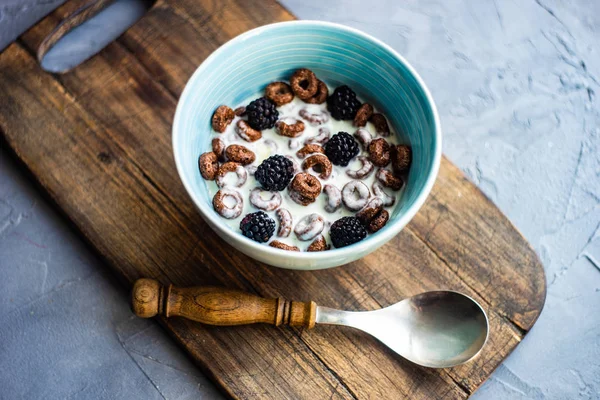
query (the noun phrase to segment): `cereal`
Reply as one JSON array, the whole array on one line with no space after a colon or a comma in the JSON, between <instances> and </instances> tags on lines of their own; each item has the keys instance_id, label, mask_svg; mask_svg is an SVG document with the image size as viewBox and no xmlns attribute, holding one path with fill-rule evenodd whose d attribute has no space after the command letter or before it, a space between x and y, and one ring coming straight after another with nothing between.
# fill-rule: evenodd
<instances>
[{"instance_id":1,"label":"cereal","mask_svg":"<svg viewBox=\"0 0 600 400\"><path fill-rule=\"evenodd\" d=\"M305 140L305 144L319 144L323 145L327 143L330 137L330 131L329 129L325 127L321 127L320 129L319 127L319 132L316 136L309 138Z\"/></svg>"},{"instance_id":2,"label":"cereal","mask_svg":"<svg viewBox=\"0 0 600 400\"><path fill-rule=\"evenodd\" d=\"M234 186L237 187L242 187L245 183L247 179L247 172L245 168L241 164L234 162L226 162L220 166L215 177L216 182L218 187L222 188L222 187L226 186L225 178L227 174L231 173L235 173L237 176L237 180Z\"/></svg>"},{"instance_id":3,"label":"cereal","mask_svg":"<svg viewBox=\"0 0 600 400\"><path fill-rule=\"evenodd\" d=\"M315 199L314 198L306 197L295 191L291 190L290 189L289 194L290 198L295 202L303 206L307 206L315 201Z\"/></svg>"},{"instance_id":4,"label":"cereal","mask_svg":"<svg viewBox=\"0 0 600 400\"><path fill-rule=\"evenodd\" d=\"M378 197L374 197L355 215L363 225L366 225L374 218L383 210L383 200Z\"/></svg>"},{"instance_id":5,"label":"cereal","mask_svg":"<svg viewBox=\"0 0 600 400\"><path fill-rule=\"evenodd\" d=\"M367 232L374 233L378 231L384 227L387 223L389 219L389 214L387 210L383 209L366 225Z\"/></svg>"},{"instance_id":6,"label":"cereal","mask_svg":"<svg viewBox=\"0 0 600 400\"><path fill-rule=\"evenodd\" d=\"M410 167L412 160L412 151L410 146L404 145L393 145L391 153L392 166L395 173L403 173L407 171Z\"/></svg>"},{"instance_id":7,"label":"cereal","mask_svg":"<svg viewBox=\"0 0 600 400\"><path fill-rule=\"evenodd\" d=\"M372 106L369 104L365 103L361 105L361 106L358 110L354 119L354 126L358 127L362 127L366 126L367 122L372 115L374 111Z\"/></svg>"},{"instance_id":8,"label":"cereal","mask_svg":"<svg viewBox=\"0 0 600 400\"><path fill-rule=\"evenodd\" d=\"M393 206L395 203L395 197L391 195L388 194L380 183L376 181L377 182L374 182L372 186L373 194L378 197L382 199L384 206L389 207Z\"/></svg>"},{"instance_id":9,"label":"cereal","mask_svg":"<svg viewBox=\"0 0 600 400\"><path fill-rule=\"evenodd\" d=\"M265 96L274 103L279 106L289 103L293 100L294 94L291 87L287 83L283 82L273 82L266 87L265 92Z\"/></svg>"},{"instance_id":10,"label":"cereal","mask_svg":"<svg viewBox=\"0 0 600 400\"><path fill-rule=\"evenodd\" d=\"M280 208L275 212L279 222L279 227L277 235L284 238L289 236L291 232L292 228L293 221L291 212L284 208Z\"/></svg>"},{"instance_id":11,"label":"cereal","mask_svg":"<svg viewBox=\"0 0 600 400\"><path fill-rule=\"evenodd\" d=\"M368 147L371 142L373 138L371 134L367 129L363 128L359 128L355 133L354 136L357 138L358 142L362 145L363 149L368 151Z\"/></svg>"},{"instance_id":12,"label":"cereal","mask_svg":"<svg viewBox=\"0 0 600 400\"><path fill-rule=\"evenodd\" d=\"M277 240L273 240L273 241L269 243L269 246L280 249L290 251L295 251L299 252L301 250L296 246L288 245Z\"/></svg>"},{"instance_id":13,"label":"cereal","mask_svg":"<svg viewBox=\"0 0 600 400\"><path fill-rule=\"evenodd\" d=\"M298 238L303 241L308 241L313 239L323 231L325 224L324 218L318 214L313 213L303 217L296 225L294 229L294 232Z\"/></svg>"},{"instance_id":14,"label":"cereal","mask_svg":"<svg viewBox=\"0 0 600 400\"><path fill-rule=\"evenodd\" d=\"M324 186L323 191L327 197L327 201L325 207L325 211L332 213L336 211L341 207L342 201L342 195L340 189L333 185L328 184Z\"/></svg>"},{"instance_id":15,"label":"cereal","mask_svg":"<svg viewBox=\"0 0 600 400\"><path fill-rule=\"evenodd\" d=\"M258 131L251 128L245 120L239 120L236 125L235 131L241 138L249 142L253 142L261 139L262 135L261 131Z\"/></svg>"},{"instance_id":16,"label":"cereal","mask_svg":"<svg viewBox=\"0 0 600 400\"><path fill-rule=\"evenodd\" d=\"M323 154L314 154L305 159L302 164L302 168L304 171L308 170L312 168L319 173L319 177L322 179L328 179L331 174L332 170L332 165L328 158Z\"/></svg>"},{"instance_id":17,"label":"cereal","mask_svg":"<svg viewBox=\"0 0 600 400\"><path fill-rule=\"evenodd\" d=\"M307 69L304 68L296 70L290 79L291 89L297 97L303 100L308 99L312 97L317 93L318 89L318 80L313 72Z\"/></svg>"},{"instance_id":18,"label":"cereal","mask_svg":"<svg viewBox=\"0 0 600 400\"><path fill-rule=\"evenodd\" d=\"M216 212L224 218L229 219L234 219L238 217L241 213L243 209L243 201L242 197L239 192L231 189L220 189L213 198L213 206ZM227 205L225 202L226 199L230 199L233 203L233 205Z\"/></svg>"},{"instance_id":19,"label":"cereal","mask_svg":"<svg viewBox=\"0 0 600 400\"><path fill-rule=\"evenodd\" d=\"M313 200L317 198L321 191L321 183L317 178L310 174L302 172L296 175L292 181L290 185L290 189L295 192L306 198Z\"/></svg>"},{"instance_id":20,"label":"cereal","mask_svg":"<svg viewBox=\"0 0 600 400\"><path fill-rule=\"evenodd\" d=\"M300 136L303 132L305 128L304 122L297 120L290 124L289 124L283 120L279 120L276 124L276 130L280 135L288 137L293 138ZM292 121L287 121L290 122Z\"/></svg>"},{"instance_id":21,"label":"cereal","mask_svg":"<svg viewBox=\"0 0 600 400\"><path fill-rule=\"evenodd\" d=\"M327 243L323 235L318 235L314 240L308 247L306 251L308 252L312 252L325 251L330 249L330 247Z\"/></svg>"},{"instance_id":22,"label":"cereal","mask_svg":"<svg viewBox=\"0 0 600 400\"><path fill-rule=\"evenodd\" d=\"M313 126L317 126L329 121L329 113L324 110L320 112L310 112L305 108L299 111L300 118L301 117L307 121Z\"/></svg>"},{"instance_id":23,"label":"cereal","mask_svg":"<svg viewBox=\"0 0 600 400\"><path fill-rule=\"evenodd\" d=\"M382 114L378 113L373 113L370 119L370 120L374 125L376 129L376 132L380 135L386 137L390 135L390 130L386 119Z\"/></svg>"},{"instance_id":24,"label":"cereal","mask_svg":"<svg viewBox=\"0 0 600 400\"><path fill-rule=\"evenodd\" d=\"M234 110L234 114L237 116L244 116L246 113L246 107L244 106L240 106Z\"/></svg>"},{"instance_id":25,"label":"cereal","mask_svg":"<svg viewBox=\"0 0 600 400\"><path fill-rule=\"evenodd\" d=\"M212 118L212 127L216 132L223 133L229 124L231 123L235 116L234 111L229 107L225 105L220 105L215 111Z\"/></svg>"},{"instance_id":26,"label":"cereal","mask_svg":"<svg viewBox=\"0 0 600 400\"><path fill-rule=\"evenodd\" d=\"M218 170L218 166L217 157L214 152L208 152L202 154L199 158L198 164L202 177L207 180L214 180Z\"/></svg>"},{"instance_id":27,"label":"cereal","mask_svg":"<svg viewBox=\"0 0 600 400\"><path fill-rule=\"evenodd\" d=\"M325 102L328 96L328 90L327 85L323 82L319 80L318 81L318 87L317 91L315 95L307 99L303 99L306 103L313 104L321 104Z\"/></svg>"},{"instance_id":28,"label":"cereal","mask_svg":"<svg viewBox=\"0 0 600 400\"><path fill-rule=\"evenodd\" d=\"M402 179L397 177L392 174L392 172L386 169L379 169L376 176L377 179L382 185L391 189L394 191L397 191L401 189L404 183Z\"/></svg>"},{"instance_id":29,"label":"cereal","mask_svg":"<svg viewBox=\"0 0 600 400\"><path fill-rule=\"evenodd\" d=\"M246 165L250 164L254 162L256 158L255 153L243 146L234 144L227 147L225 151L226 156L229 161L237 162L242 165Z\"/></svg>"},{"instance_id":30,"label":"cereal","mask_svg":"<svg viewBox=\"0 0 600 400\"><path fill-rule=\"evenodd\" d=\"M265 191L264 189L256 187L252 190L249 197L251 204L257 208L266 211L271 211L277 209L281 204L282 200L281 193L274 191ZM270 196L267 200L261 195L264 193L268 193Z\"/></svg>"},{"instance_id":31,"label":"cereal","mask_svg":"<svg viewBox=\"0 0 600 400\"><path fill-rule=\"evenodd\" d=\"M303 146L300 150L297 151L296 154L299 158L303 158L307 156L308 154L312 154L317 153L324 154L324 150L322 146L318 144L310 143L312 144L307 144Z\"/></svg>"},{"instance_id":32,"label":"cereal","mask_svg":"<svg viewBox=\"0 0 600 400\"><path fill-rule=\"evenodd\" d=\"M370 193L368 188L363 182L359 181L350 181L343 187L342 192L342 200L344 204L349 210L353 211L357 211L363 208L366 204L370 196Z\"/></svg>"},{"instance_id":33,"label":"cereal","mask_svg":"<svg viewBox=\"0 0 600 400\"><path fill-rule=\"evenodd\" d=\"M378 138L371 141L368 147L369 157L373 164L379 167L384 167L389 164L390 160L390 145L386 140L382 138Z\"/></svg>"},{"instance_id":34,"label":"cereal","mask_svg":"<svg viewBox=\"0 0 600 400\"><path fill-rule=\"evenodd\" d=\"M356 171L352 170L346 170L346 174L350 177L354 179L363 179L369 176L373 172L374 168L373 163L370 162L366 156L360 156L356 159L362 163L362 167Z\"/></svg>"},{"instance_id":35,"label":"cereal","mask_svg":"<svg viewBox=\"0 0 600 400\"><path fill-rule=\"evenodd\" d=\"M226 148L225 144L223 140L219 138L214 138L211 143L212 148L213 152L217 157L218 161L222 161L221 162L225 161L225 148Z\"/></svg>"}]
</instances>

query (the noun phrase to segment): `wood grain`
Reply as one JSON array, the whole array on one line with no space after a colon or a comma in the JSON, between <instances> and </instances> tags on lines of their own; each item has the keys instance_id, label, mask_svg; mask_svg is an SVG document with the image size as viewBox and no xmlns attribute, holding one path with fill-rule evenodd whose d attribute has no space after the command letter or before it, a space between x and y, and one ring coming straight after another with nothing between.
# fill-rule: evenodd
<instances>
[{"instance_id":1,"label":"wood grain","mask_svg":"<svg viewBox=\"0 0 600 400\"><path fill-rule=\"evenodd\" d=\"M419 292L441 288L463 291L483 304L490 317L490 339L479 358L466 365L445 370L434 370L418 367L392 353L375 340L354 330L324 327L308 331L299 328L260 326L211 327L176 318L161 321L227 395L237 398L417 398L465 398L479 386L524 337L539 315L545 298L545 278L539 260L524 239L494 205L447 160L443 159L439 177L427 203L405 230L383 248L355 263L331 270L308 272L281 270L261 264L236 251L214 235L195 210L177 176L171 152L170 131L177 98L196 66L223 42L244 31L263 24L294 18L273 1L159 1L141 21L99 54L65 75L50 75L39 69L34 54L43 39L69 12L81 5L71 1L35 26L0 55L0 126L5 140L59 206L128 286L141 276L180 286L223 286L269 298L286 297L342 309L369 310L388 305Z\"/></svg>"}]
</instances>

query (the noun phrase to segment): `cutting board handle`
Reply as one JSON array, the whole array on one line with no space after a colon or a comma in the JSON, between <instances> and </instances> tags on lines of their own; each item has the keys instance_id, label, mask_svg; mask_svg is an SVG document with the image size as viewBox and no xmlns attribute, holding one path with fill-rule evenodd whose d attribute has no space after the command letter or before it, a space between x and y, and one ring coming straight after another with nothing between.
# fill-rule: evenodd
<instances>
[{"instance_id":1,"label":"cutting board handle","mask_svg":"<svg viewBox=\"0 0 600 400\"><path fill-rule=\"evenodd\" d=\"M165 286L153 279L144 279L136 280L133 287L131 299L133 312L139 317L148 318L158 315L168 317L179 316L206 324L225 326L258 323L266 323L278 326L283 325L311 328L315 326L316 312L316 303L312 301L307 303L290 301L280 298L267 299L239 291L215 287L200 287L178 288L171 285Z\"/></svg>"}]
</instances>

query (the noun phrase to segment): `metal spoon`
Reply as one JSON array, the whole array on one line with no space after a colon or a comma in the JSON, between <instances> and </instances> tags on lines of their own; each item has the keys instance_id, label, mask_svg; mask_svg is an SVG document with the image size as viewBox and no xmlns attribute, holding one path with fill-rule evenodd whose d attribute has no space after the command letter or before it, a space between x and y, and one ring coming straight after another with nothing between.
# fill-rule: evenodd
<instances>
[{"instance_id":1,"label":"metal spoon","mask_svg":"<svg viewBox=\"0 0 600 400\"><path fill-rule=\"evenodd\" d=\"M157 281L150 279L140 279L135 283L132 293L132 307L137 316L148 318L160 314L166 317L179 316L212 325L240 325L254 323L268 323L278 326L283 324L312 328L317 323L349 326L371 334L398 354L414 363L427 367L444 368L462 364L472 359L481 351L488 337L489 326L486 314L477 302L464 294L452 291L434 291L422 293L380 310L357 312L344 311L318 306L313 302L291 302L281 298L267 299L241 292L221 288L207 287L178 288L171 285L163 286Z\"/></svg>"}]
</instances>

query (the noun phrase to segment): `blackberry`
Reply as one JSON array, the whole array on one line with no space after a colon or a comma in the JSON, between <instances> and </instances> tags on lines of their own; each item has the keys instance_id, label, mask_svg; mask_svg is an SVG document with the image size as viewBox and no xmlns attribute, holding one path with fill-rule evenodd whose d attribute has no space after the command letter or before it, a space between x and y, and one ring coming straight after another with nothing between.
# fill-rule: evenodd
<instances>
[{"instance_id":1,"label":"blackberry","mask_svg":"<svg viewBox=\"0 0 600 400\"><path fill-rule=\"evenodd\" d=\"M356 97L355 92L346 85L344 85L335 89L334 93L327 98L327 109L336 120L353 120L357 112L361 105L360 101Z\"/></svg>"},{"instance_id":2,"label":"blackberry","mask_svg":"<svg viewBox=\"0 0 600 400\"><path fill-rule=\"evenodd\" d=\"M256 211L258 212L251 213L245 216L240 223L240 228L244 236L245 236L259 243L263 243L269 240L273 234L276 226L275 221L271 218L263 211Z\"/></svg>"},{"instance_id":3,"label":"blackberry","mask_svg":"<svg viewBox=\"0 0 600 400\"><path fill-rule=\"evenodd\" d=\"M281 191L285 189L292 179L294 175L294 168L291 160L281 155L273 155L262 162L258 167L255 173L255 177L262 187L264 189L270 191Z\"/></svg>"},{"instance_id":4,"label":"blackberry","mask_svg":"<svg viewBox=\"0 0 600 400\"><path fill-rule=\"evenodd\" d=\"M264 97L262 97L253 101L246 107L246 111L248 118L248 123L253 129L260 130L273 128L278 118L279 114L274 103Z\"/></svg>"},{"instance_id":5,"label":"blackberry","mask_svg":"<svg viewBox=\"0 0 600 400\"><path fill-rule=\"evenodd\" d=\"M330 228L330 235L333 245L337 248L344 247L353 244L362 240L367 236L367 232L364 227L356 217L342 217L333 223Z\"/></svg>"},{"instance_id":6,"label":"blackberry","mask_svg":"<svg viewBox=\"0 0 600 400\"><path fill-rule=\"evenodd\" d=\"M341 166L347 166L351 159L355 157L360 152L359 146L355 139L347 132L337 132L325 145L325 154L333 164Z\"/></svg>"}]
</instances>

